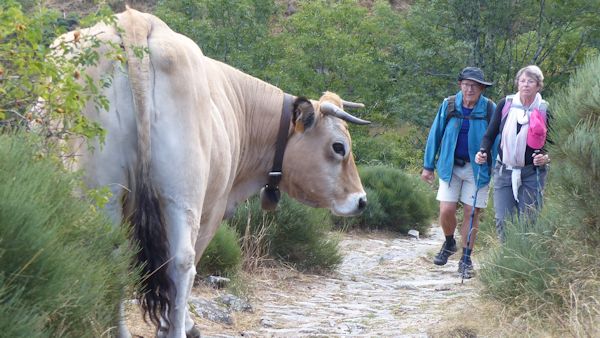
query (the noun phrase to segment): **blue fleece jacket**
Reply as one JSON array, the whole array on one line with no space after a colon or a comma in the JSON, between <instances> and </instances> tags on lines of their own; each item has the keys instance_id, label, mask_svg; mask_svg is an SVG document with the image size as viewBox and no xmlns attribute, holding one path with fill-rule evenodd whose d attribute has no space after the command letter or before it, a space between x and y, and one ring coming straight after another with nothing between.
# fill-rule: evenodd
<instances>
[{"instance_id":1,"label":"blue fleece jacket","mask_svg":"<svg viewBox=\"0 0 600 338\"><path fill-rule=\"evenodd\" d=\"M458 136L463 120L459 118L453 117L446 123L448 100L444 100L439 108L430 130L425 150L423 167L428 170L434 171L437 166L438 175L443 181L450 182L452 175L452 171L454 164L454 155ZM482 119L473 119L469 120L468 147L470 162L476 179L480 169L478 188L487 185L490 181L491 172L487 163L480 166L475 163L475 156L479 149L483 137L487 128L487 98L481 95L471 114L472 117L482 117ZM456 111L462 114L462 92L456 93L455 106ZM494 102L493 106L495 111L496 106Z\"/></svg>"}]
</instances>

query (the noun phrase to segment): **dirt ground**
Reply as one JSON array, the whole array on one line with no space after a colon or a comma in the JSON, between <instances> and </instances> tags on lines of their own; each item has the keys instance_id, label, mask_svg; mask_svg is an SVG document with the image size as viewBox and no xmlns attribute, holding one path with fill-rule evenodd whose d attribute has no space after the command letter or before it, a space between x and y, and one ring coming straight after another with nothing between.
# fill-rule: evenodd
<instances>
[{"instance_id":1,"label":"dirt ground","mask_svg":"<svg viewBox=\"0 0 600 338\"><path fill-rule=\"evenodd\" d=\"M462 282L457 272L459 254L452 256L448 264L441 267L433 265L431 261L443 241L441 230L436 226L432 226L429 237L418 239L398 236L397 234L376 232L372 233L344 234L340 246L344 259L336 271L326 276L300 273L291 269L279 268L261 269L247 286L249 302L253 308L253 312L233 312L233 325L218 324L207 319L197 317L196 322L204 337L396 337L473 336L477 334L455 322L462 312L468 317L471 303L476 299L478 284L476 278ZM129 323L135 337L154 337L154 330L136 317L137 310L131 309ZM202 286L193 289L193 296L211 299L228 291ZM474 257L476 269L478 260Z\"/></svg>"}]
</instances>

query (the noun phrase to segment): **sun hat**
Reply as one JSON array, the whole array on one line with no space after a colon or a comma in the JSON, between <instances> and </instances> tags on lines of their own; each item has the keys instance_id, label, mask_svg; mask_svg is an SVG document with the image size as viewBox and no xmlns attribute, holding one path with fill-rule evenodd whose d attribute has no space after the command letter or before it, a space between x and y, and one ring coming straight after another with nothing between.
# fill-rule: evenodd
<instances>
[{"instance_id":1,"label":"sun hat","mask_svg":"<svg viewBox=\"0 0 600 338\"><path fill-rule=\"evenodd\" d=\"M467 80L471 80L481 84L488 87L492 86L493 82L488 82L484 80L484 74L482 70L480 68L476 67L466 67L460 72L458 77L458 81Z\"/></svg>"},{"instance_id":2,"label":"sun hat","mask_svg":"<svg viewBox=\"0 0 600 338\"><path fill-rule=\"evenodd\" d=\"M545 143L546 139L547 131L545 120L540 111L536 108L531 112L529 120L529 127L527 137L527 145L534 149L541 149Z\"/></svg>"}]
</instances>

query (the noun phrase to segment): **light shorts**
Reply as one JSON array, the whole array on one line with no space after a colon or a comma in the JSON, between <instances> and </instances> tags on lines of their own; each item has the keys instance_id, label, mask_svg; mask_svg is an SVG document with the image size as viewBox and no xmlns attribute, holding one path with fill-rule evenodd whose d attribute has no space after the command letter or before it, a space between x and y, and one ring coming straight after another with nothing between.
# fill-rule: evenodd
<instances>
[{"instance_id":1,"label":"light shorts","mask_svg":"<svg viewBox=\"0 0 600 338\"><path fill-rule=\"evenodd\" d=\"M440 179L439 182L439 187L437 195L437 200L445 202L458 202L459 200L464 204L472 206L474 201L474 197L476 190L475 179L472 167L470 163L466 163L463 167L457 166L453 166L453 171L450 183L444 181ZM487 208L489 185L485 185L479 189L476 202L476 208Z\"/></svg>"}]
</instances>

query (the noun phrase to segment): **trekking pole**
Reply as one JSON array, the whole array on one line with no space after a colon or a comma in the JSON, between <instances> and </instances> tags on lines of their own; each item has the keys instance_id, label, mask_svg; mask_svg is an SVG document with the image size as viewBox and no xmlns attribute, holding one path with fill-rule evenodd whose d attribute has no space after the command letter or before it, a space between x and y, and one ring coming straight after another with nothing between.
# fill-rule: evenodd
<instances>
[{"instance_id":1,"label":"trekking pole","mask_svg":"<svg viewBox=\"0 0 600 338\"><path fill-rule=\"evenodd\" d=\"M536 175L537 189L536 200L537 198L536 203L538 212L541 210L542 196L539 171L539 166L535 165L534 164ZM540 149L534 151L534 155L536 155L540 153Z\"/></svg>"},{"instance_id":2,"label":"trekking pole","mask_svg":"<svg viewBox=\"0 0 600 338\"><path fill-rule=\"evenodd\" d=\"M478 192L479 190L479 180L482 167L481 163L480 165L479 163L479 169L476 178L476 190L474 195L472 209L470 218L470 222L469 229L467 237L467 249L471 248L470 247L470 244L473 227L473 225L475 214L476 205ZM465 283L464 282L465 271L464 268L461 274L461 284ZM466 267L468 255L463 255L464 261L463 263ZM480 152L484 153L485 149L484 149L480 149Z\"/></svg>"}]
</instances>

